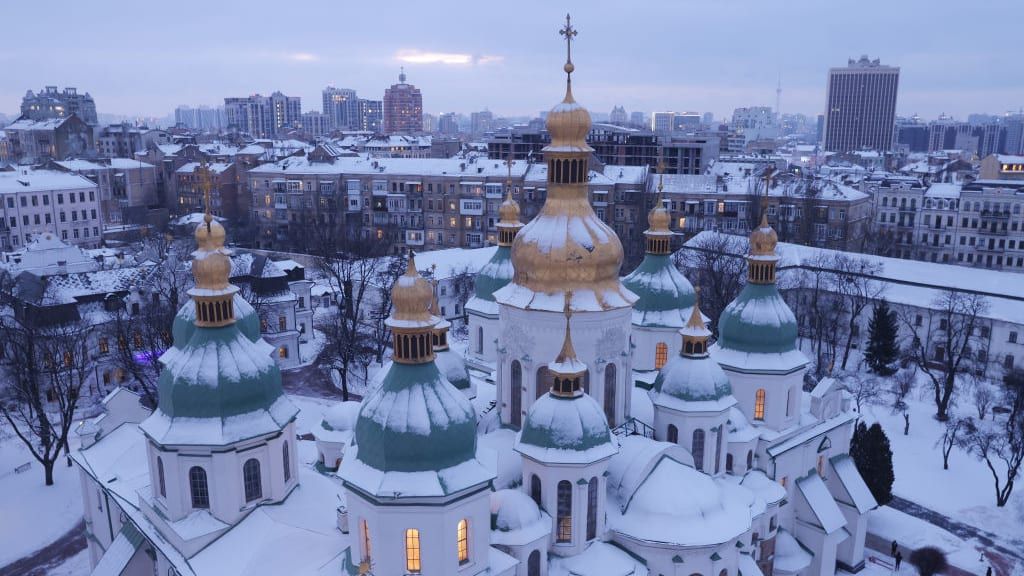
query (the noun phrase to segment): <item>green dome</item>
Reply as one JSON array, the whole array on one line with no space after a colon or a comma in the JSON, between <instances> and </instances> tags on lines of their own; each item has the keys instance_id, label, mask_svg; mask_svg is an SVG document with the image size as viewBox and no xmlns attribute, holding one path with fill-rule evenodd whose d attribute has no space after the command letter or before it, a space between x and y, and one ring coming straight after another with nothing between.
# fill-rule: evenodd
<instances>
[{"instance_id":1,"label":"green dome","mask_svg":"<svg viewBox=\"0 0 1024 576\"><path fill-rule=\"evenodd\" d=\"M728 377L719 365L707 355L700 357L688 357L677 355L668 361L660 371L653 385L653 390L660 394L664 394L685 402L716 401L732 394Z\"/></svg>"},{"instance_id":2,"label":"green dome","mask_svg":"<svg viewBox=\"0 0 1024 576\"><path fill-rule=\"evenodd\" d=\"M488 302L495 302L494 293L511 282L513 275L513 267L511 257L511 247L499 245L493 256L480 270L475 279L475 297Z\"/></svg>"},{"instance_id":3,"label":"green dome","mask_svg":"<svg viewBox=\"0 0 1024 576\"><path fill-rule=\"evenodd\" d=\"M637 295L638 299L633 306L633 324L641 326L680 328L686 324L695 301L695 291L692 285L675 266L670 255L652 254L648 253L638 267L622 280L624 286Z\"/></svg>"},{"instance_id":4,"label":"green dome","mask_svg":"<svg viewBox=\"0 0 1024 576\"><path fill-rule=\"evenodd\" d=\"M737 298L727 306L718 321L719 338L717 344L722 349L751 353L780 353L796 350L796 341L798 334L796 319L792 311L778 292L776 285L747 283Z\"/></svg>"},{"instance_id":5,"label":"green dome","mask_svg":"<svg viewBox=\"0 0 1024 576\"><path fill-rule=\"evenodd\" d=\"M280 374L277 365L270 356L272 348L262 340L254 342L241 333L234 324L216 328L192 327L188 341L180 346L178 341L159 359L165 365L158 382L159 396L158 410L170 418L225 418L260 410L269 410L282 395ZM179 334L186 331L176 320L176 327Z\"/></svg>"},{"instance_id":6,"label":"green dome","mask_svg":"<svg viewBox=\"0 0 1024 576\"><path fill-rule=\"evenodd\" d=\"M599 459L616 451L604 412L595 400L587 394L575 396L561 396L549 392L535 401L529 409L516 444L517 451L540 460L556 460L573 459L564 452L587 453L593 459ZM552 454L549 450L559 451Z\"/></svg>"},{"instance_id":7,"label":"green dome","mask_svg":"<svg viewBox=\"0 0 1024 576\"><path fill-rule=\"evenodd\" d=\"M258 316L250 304L237 293L233 298L233 304L236 320L235 324L246 337L254 342L261 338L260 323ZM172 323L172 335L174 343L185 343L190 340L196 328L195 323L195 302L190 299L179 309Z\"/></svg>"},{"instance_id":8,"label":"green dome","mask_svg":"<svg viewBox=\"0 0 1024 576\"><path fill-rule=\"evenodd\" d=\"M414 472L437 471L475 459L476 445L476 424L474 410L466 396L447 381L433 362L421 364L404 364L396 362L392 364L381 384L363 403L355 429L355 442L358 447L356 459L372 468L385 472Z\"/></svg>"}]
</instances>

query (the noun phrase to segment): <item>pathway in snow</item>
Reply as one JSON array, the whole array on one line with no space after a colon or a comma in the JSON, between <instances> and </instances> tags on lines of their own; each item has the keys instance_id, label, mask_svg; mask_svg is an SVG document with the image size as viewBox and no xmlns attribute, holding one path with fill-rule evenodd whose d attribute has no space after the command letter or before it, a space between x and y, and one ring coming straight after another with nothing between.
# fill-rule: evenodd
<instances>
[{"instance_id":1,"label":"pathway in snow","mask_svg":"<svg viewBox=\"0 0 1024 576\"><path fill-rule=\"evenodd\" d=\"M894 495L888 506L925 521L948 531L965 540L973 539L1001 555L1015 560L1019 565L1024 565L1024 540L1010 538L1009 534L1001 536L977 527L954 520L947 516L898 496Z\"/></svg>"},{"instance_id":2,"label":"pathway in snow","mask_svg":"<svg viewBox=\"0 0 1024 576\"><path fill-rule=\"evenodd\" d=\"M86 548L85 529L85 524L83 519L60 538L41 549L4 567L0 567L0 576L45 576L50 573L51 569L64 564L71 558L82 552Z\"/></svg>"},{"instance_id":3,"label":"pathway in snow","mask_svg":"<svg viewBox=\"0 0 1024 576\"><path fill-rule=\"evenodd\" d=\"M315 363L281 372L282 386L286 393L296 395L338 400L342 400L342 394L340 389L336 388L322 370ZM360 400L361 396L350 393L350 400Z\"/></svg>"}]
</instances>

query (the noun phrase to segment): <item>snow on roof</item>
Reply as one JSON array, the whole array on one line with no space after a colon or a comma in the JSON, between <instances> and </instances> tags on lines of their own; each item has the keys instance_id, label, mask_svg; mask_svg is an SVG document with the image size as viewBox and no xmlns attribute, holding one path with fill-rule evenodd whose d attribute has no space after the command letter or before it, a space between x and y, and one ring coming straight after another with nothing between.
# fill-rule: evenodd
<instances>
[{"instance_id":1,"label":"snow on roof","mask_svg":"<svg viewBox=\"0 0 1024 576\"><path fill-rule=\"evenodd\" d=\"M645 576L649 574L647 567L638 559L613 543L594 541L581 554L565 557L561 557L554 555L549 556L548 576L578 576L582 575L621 576Z\"/></svg>"},{"instance_id":2,"label":"snow on roof","mask_svg":"<svg viewBox=\"0 0 1024 576\"><path fill-rule=\"evenodd\" d=\"M259 176L280 176L310 174L370 175L377 174L384 176L460 176L477 179L485 177L507 177L507 167L502 160L482 159L471 161L457 158L451 159L417 158L368 158L364 156L338 158L332 163L311 162L307 156L295 156L253 168L248 173ZM523 177L527 170L533 168L523 160L513 162L512 175L516 178Z\"/></svg>"},{"instance_id":3,"label":"snow on roof","mask_svg":"<svg viewBox=\"0 0 1024 576\"><path fill-rule=\"evenodd\" d=\"M826 486L824 482L817 473L811 472L806 476L797 480L796 484L800 495L804 498L822 530L828 535L842 529L846 524L846 520Z\"/></svg>"},{"instance_id":4,"label":"snow on roof","mask_svg":"<svg viewBox=\"0 0 1024 576\"><path fill-rule=\"evenodd\" d=\"M213 174L220 174L232 166L234 164L228 163L215 162L213 163L208 163L207 167ZM190 174L195 172L202 164L198 162L190 162L185 164L176 170L175 173L182 174Z\"/></svg>"},{"instance_id":5,"label":"snow on roof","mask_svg":"<svg viewBox=\"0 0 1024 576\"><path fill-rule=\"evenodd\" d=\"M356 486L363 491L380 498L417 497L435 497L444 496L479 485L490 482L494 477L495 461L493 452L478 448L475 458L445 469L434 471L412 472L381 471L369 466L358 459L359 445L352 445L348 449L337 473L346 483Z\"/></svg>"},{"instance_id":6,"label":"snow on roof","mask_svg":"<svg viewBox=\"0 0 1024 576\"><path fill-rule=\"evenodd\" d=\"M878 507L878 504L856 467L855 463L847 453L830 458L830 462L840 482L852 500L855 508L862 514Z\"/></svg>"},{"instance_id":7,"label":"snow on roof","mask_svg":"<svg viewBox=\"0 0 1024 576\"><path fill-rule=\"evenodd\" d=\"M96 189L98 185L81 175L51 170L44 170L19 167L16 171L0 171L0 193L12 193L75 189Z\"/></svg>"},{"instance_id":8,"label":"snow on roof","mask_svg":"<svg viewBox=\"0 0 1024 576\"><path fill-rule=\"evenodd\" d=\"M474 275L492 258L498 247L492 246L483 248L470 249L462 248L453 248L417 253L415 259L417 270L422 274L427 274L433 270L434 278L440 280L454 277L466 271Z\"/></svg>"},{"instance_id":9,"label":"snow on roof","mask_svg":"<svg viewBox=\"0 0 1024 576\"><path fill-rule=\"evenodd\" d=\"M750 554L740 554L738 563L739 573L745 576L763 576L763 573L758 566L756 562Z\"/></svg>"},{"instance_id":10,"label":"snow on roof","mask_svg":"<svg viewBox=\"0 0 1024 576\"><path fill-rule=\"evenodd\" d=\"M799 573L809 566L813 559L813 554L799 543L788 531L780 529L776 537L774 564L775 570L786 574L795 574Z\"/></svg>"},{"instance_id":11,"label":"snow on roof","mask_svg":"<svg viewBox=\"0 0 1024 576\"><path fill-rule=\"evenodd\" d=\"M832 430L846 424L858 416L852 412L845 412L826 420L820 422L813 426L805 428L797 434L787 437L780 443L769 446L766 451L773 458L791 449L802 445L812 438L821 435L826 434Z\"/></svg>"},{"instance_id":12,"label":"snow on roof","mask_svg":"<svg viewBox=\"0 0 1024 576\"><path fill-rule=\"evenodd\" d=\"M71 118L70 116L37 120L26 118L21 118L6 127L5 130L17 130L46 131L53 130L58 128Z\"/></svg>"},{"instance_id":13,"label":"snow on roof","mask_svg":"<svg viewBox=\"0 0 1024 576\"><path fill-rule=\"evenodd\" d=\"M693 466L693 459L689 452L675 444L657 441L638 435L631 435L620 439L619 451L608 463L608 491L613 497L620 510L624 510L629 501L649 472L662 458L667 456L689 466Z\"/></svg>"},{"instance_id":14,"label":"snow on roof","mask_svg":"<svg viewBox=\"0 0 1024 576\"><path fill-rule=\"evenodd\" d=\"M490 497L492 521L491 543L499 545L524 545L546 537L550 534L552 523L549 515L541 511L531 498L519 489L502 489L491 493Z\"/></svg>"},{"instance_id":15,"label":"snow on roof","mask_svg":"<svg viewBox=\"0 0 1024 576\"><path fill-rule=\"evenodd\" d=\"M763 471L754 469L745 474L740 484L751 491L767 503L772 504L779 502L785 498L787 493L785 489L777 482L767 477Z\"/></svg>"},{"instance_id":16,"label":"snow on roof","mask_svg":"<svg viewBox=\"0 0 1024 576\"><path fill-rule=\"evenodd\" d=\"M45 305L72 303L80 298L128 291L137 285L146 271L142 268L132 267L47 276L45 289L38 304Z\"/></svg>"},{"instance_id":17,"label":"snow on roof","mask_svg":"<svg viewBox=\"0 0 1024 576\"><path fill-rule=\"evenodd\" d=\"M1018 155L996 154L996 158L998 162L1003 163L1016 164L1020 164L1024 163L1024 156Z\"/></svg>"},{"instance_id":18,"label":"snow on roof","mask_svg":"<svg viewBox=\"0 0 1024 576\"><path fill-rule=\"evenodd\" d=\"M962 188L960 184L937 182L932 184L931 184L925 193L925 197L942 198L960 198Z\"/></svg>"},{"instance_id":19,"label":"snow on roof","mask_svg":"<svg viewBox=\"0 0 1024 576\"><path fill-rule=\"evenodd\" d=\"M196 226L201 223L204 222L205 214L201 212L195 212L183 216L175 220L174 223L179 226ZM225 219L218 216L213 216L214 220L222 223Z\"/></svg>"}]
</instances>

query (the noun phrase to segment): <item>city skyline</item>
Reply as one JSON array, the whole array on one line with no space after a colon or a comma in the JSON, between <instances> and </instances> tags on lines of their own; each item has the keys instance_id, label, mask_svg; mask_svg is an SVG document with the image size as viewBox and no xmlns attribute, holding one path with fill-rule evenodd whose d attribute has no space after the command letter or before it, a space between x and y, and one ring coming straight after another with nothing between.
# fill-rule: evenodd
<instances>
[{"instance_id":1,"label":"city skyline","mask_svg":"<svg viewBox=\"0 0 1024 576\"><path fill-rule=\"evenodd\" d=\"M61 19L45 22L51 41L34 47L31 56L17 49L0 50L6 80L0 90L0 112L15 115L24 92L48 85L74 86L93 95L100 113L159 117L171 114L177 105L223 105L223 98L278 91L303 98L303 110L320 110L320 91L328 85L355 89L362 97L380 99L404 66L410 82L424 91L424 112L491 110L501 116L530 116L547 109L554 94L529 89L530 85L555 86L564 54L538 36L552 32L535 21L555 21L568 9L585 32L577 40L587 47L577 62L578 85L587 87L584 104L598 113L623 105L627 111L692 110L727 117L736 106L774 105L777 81L782 83L781 112L816 116L824 111L827 70L864 54L903 69L897 113L933 118L943 113L962 118L973 112L999 113L1024 106L1024 65L1013 56L1011 20L991 19L985 47L949 41L962 31L947 11L876 2L859 3L837 19L835 9L807 1L787 4L786 8L738 0L725 5L647 3L626 12L609 3L550 5L532 2L498 14L461 10L460 5L402 5L402 10L380 10L378 6L313 4L323 18L302 18L302 33L260 35L267 11L258 8L237 14L219 5L185 2L183 15L202 5L204 18L166 18L151 6L131 4L142 25L118 28L118 35L93 35L114 8L95 10L68 4ZM24 24L10 29L8 46L26 46L41 33L28 6L16 5L6 13ZM882 19L928 30L928 34L901 34L901 26L877 26ZM145 21L170 23L166 42ZM386 12L388 34L371 24ZM336 29L332 15L345 18L346 27ZM205 22L232 22L213 31ZM459 34L437 33L447 25Z\"/></svg>"}]
</instances>

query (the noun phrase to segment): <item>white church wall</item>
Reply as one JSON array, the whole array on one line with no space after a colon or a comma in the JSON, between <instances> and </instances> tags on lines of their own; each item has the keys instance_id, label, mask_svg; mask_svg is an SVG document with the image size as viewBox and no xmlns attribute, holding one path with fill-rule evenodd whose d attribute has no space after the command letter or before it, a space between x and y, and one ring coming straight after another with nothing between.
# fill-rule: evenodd
<instances>
[{"instance_id":1,"label":"white church wall","mask_svg":"<svg viewBox=\"0 0 1024 576\"><path fill-rule=\"evenodd\" d=\"M666 360L680 353L682 338L677 328L656 328L644 327L633 325L632 330L633 347L632 352L632 364L635 371L648 371L660 369L656 362L657 348L658 344L665 344Z\"/></svg>"},{"instance_id":2,"label":"white church wall","mask_svg":"<svg viewBox=\"0 0 1024 576\"><path fill-rule=\"evenodd\" d=\"M751 373L734 371L722 366L729 378L734 396L738 402L738 406L751 423L762 425L774 430L782 430L793 426L799 422L800 402L804 368L788 374ZM765 391L763 418L757 418L756 403L756 394L761 388Z\"/></svg>"},{"instance_id":3,"label":"white church wall","mask_svg":"<svg viewBox=\"0 0 1024 576\"><path fill-rule=\"evenodd\" d=\"M500 327L498 318L467 310L469 326L469 346L467 350L467 361L476 360L491 364L496 363L498 356L497 351Z\"/></svg>"}]
</instances>

